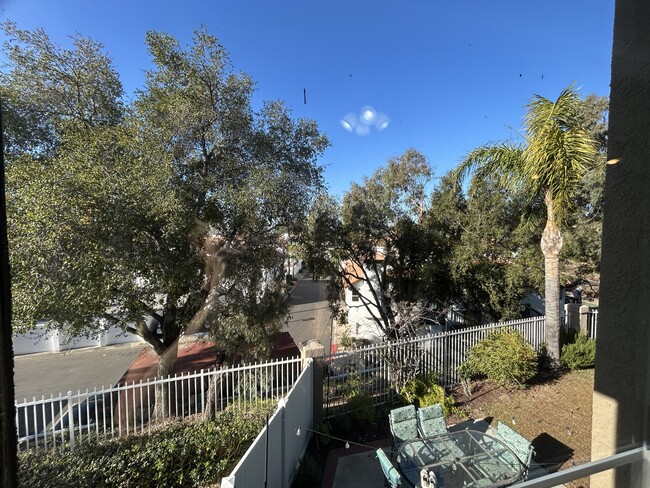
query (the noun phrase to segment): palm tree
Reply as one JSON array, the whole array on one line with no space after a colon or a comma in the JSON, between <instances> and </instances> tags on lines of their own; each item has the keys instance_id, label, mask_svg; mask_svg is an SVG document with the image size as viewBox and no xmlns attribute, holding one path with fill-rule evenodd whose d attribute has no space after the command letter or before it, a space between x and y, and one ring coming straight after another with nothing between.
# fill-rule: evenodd
<instances>
[{"instance_id":1,"label":"palm tree","mask_svg":"<svg viewBox=\"0 0 650 488\"><path fill-rule=\"evenodd\" d=\"M583 176L595 159L596 146L589 133L581 124L579 115L582 101L571 84L563 90L555 102L535 94L529 103L524 120L524 139L522 143L506 142L478 147L470 152L455 171L457 181L462 181L472 172L475 179L496 178L501 185L523 191L533 201L543 200L547 216L546 225L541 238L541 249L545 258L545 294L546 328L545 337L549 354L556 362L560 358L560 321L559 256L563 243L560 228L572 209L577 188Z\"/></svg>"}]
</instances>

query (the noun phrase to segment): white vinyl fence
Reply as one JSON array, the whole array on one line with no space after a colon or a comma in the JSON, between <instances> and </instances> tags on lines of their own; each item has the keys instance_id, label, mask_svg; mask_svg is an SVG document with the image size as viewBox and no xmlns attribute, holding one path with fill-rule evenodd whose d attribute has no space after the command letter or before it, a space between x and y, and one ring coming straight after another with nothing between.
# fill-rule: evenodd
<instances>
[{"instance_id":1,"label":"white vinyl fence","mask_svg":"<svg viewBox=\"0 0 650 488\"><path fill-rule=\"evenodd\" d=\"M598 312L598 308L590 308L587 315L587 336L590 338L596 339L597 337Z\"/></svg>"},{"instance_id":2,"label":"white vinyl fence","mask_svg":"<svg viewBox=\"0 0 650 488\"><path fill-rule=\"evenodd\" d=\"M324 357L327 375L323 380L325 417L331 417L347 412L347 398L356 391L363 390L370 394L374 404L393 402L394 389L391 385L397 384L416 373L427 377L434 374L441 386L451 386L459 382L456 369L465 359L469 349L493 331L506 328L518 331L535 349L539 349L544 341L544 330L545 318L542 316L490 324L415 338L373 345Z\"/></svg>"},{"instance_id":3,"label":"white vinyl fence","mask_svg":"<svg viewBox=\"0 0 650 488\"><path fill-rule=\"evenodd\" d=\"M300 376L285 399L280 400L279 407L228 477L223 478L221 484L222 488L233 488L284 487L289 486L298 466L308 447L313 419L313 360L309 359Z\"/></svg>"},{"instance_id":4,"label":"white vinyl fence","mask_svg":"<svg viewBox=\"0 0 650 488\"><path fill-rule=\"evenodd\" d=\"M171 419L193 417L204 418L209 408L219 412L231 404L236 408L244 408L248 405L282 397L293 387L303 368L301 358L291 358L259 364L244 365L227 369L213 369L192 373L142 381L111 388L66 394L16 403L16 423L19 437L18 448L22 450L33 449L37 452L53 449L72 450L80 443L111 439L148 432L161 428Z\"/></svg>"}]
</instances>

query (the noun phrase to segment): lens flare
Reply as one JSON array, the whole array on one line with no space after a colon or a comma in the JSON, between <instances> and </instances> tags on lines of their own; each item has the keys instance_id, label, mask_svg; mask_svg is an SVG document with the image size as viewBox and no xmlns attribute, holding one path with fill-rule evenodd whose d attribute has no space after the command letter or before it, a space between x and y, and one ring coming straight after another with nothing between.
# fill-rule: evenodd
<instances>
[{"instance_id":1,"label":"lens flare","mask_svg":"<svg viewBox=\"0 0 650 488\"><path fill-rule=\"evenodd\" d=\"M373 124L377 116L377 114L373 107L369 106L364 106L361 110L361 118L362 122L368 125L369 125Z\"/></svg>"},{"instance_id":2,"label":"lens flare","mask_svg":"<svg viewBox=\"0 0 650 488\"><path fill-rule=\"evenodd\" d=\"M338 121L346 131L354 133L355 135L364 136L369 135L371 127L373 127L379 132L385 130L391 122L391 120L385 113L377 111L371 105L366 105L361 108L358 115L351 111Z\"/></svg>"}]
</instances>

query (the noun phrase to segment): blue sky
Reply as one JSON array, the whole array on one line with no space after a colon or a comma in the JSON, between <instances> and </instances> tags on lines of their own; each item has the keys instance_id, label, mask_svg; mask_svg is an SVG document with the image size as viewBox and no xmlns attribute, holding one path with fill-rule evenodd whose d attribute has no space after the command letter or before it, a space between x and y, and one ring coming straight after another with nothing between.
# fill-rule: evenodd
<instances>
[{"instance_id":1,"label":"blue sky","mask_svg":"<svg viewBox=\"0 0 650 488\"><path fill-rule=\"evenodd\" d=\"M342 194L352 181L359 182L392 157L413 146L426 155L439 176L455 166L468 151L481 144L514 136L521 123L525 105L534 93L553 99L574 80L584 94L609 95L609 87L614 0L460 0L443 2L434 0L278 0L144 1L0 0L1 18L16 21L21 29L44 28L54 41L67 46L68 36L77 32L101 40L119 72L127 95L142 85L150 59L143 42L146 30L166 31L185 43L190 41L193 30L202 25L219 38L229 53L235 69L249 73L258 85L254 103L258 108L262 100L283 99L293 110L294 117L314 118L333 144L319 161L326 167L325 176L332 193ZM382 132L371 126L366 136L346 131L340 122L348 113L357 116L368 105L391 120Z\"/></svg>"}]
</instances>

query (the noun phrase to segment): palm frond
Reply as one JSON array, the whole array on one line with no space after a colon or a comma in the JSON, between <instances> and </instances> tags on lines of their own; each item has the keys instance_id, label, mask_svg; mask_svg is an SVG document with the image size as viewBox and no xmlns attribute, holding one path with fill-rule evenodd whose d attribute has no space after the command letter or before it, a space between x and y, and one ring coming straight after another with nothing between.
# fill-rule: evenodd
<instances>
[{"instance_id":1,"label":"palm frond","mask_svg":"<svg viewBox=\"0 0 650 488\"><path fill-rule=\"evenodd\" d=\"M595 155L596 147L587 130L580 126L580 99L572 85L563 91L555 102L536 95L528 106L528 111L525 118L527 143L524 153L524 170L525 178L533 182L536 192L549 192L558 220L563 221L572 209L574 195L582 176Z\"/></svg>"},{"instance_id":2,"label":"palm frond","mask_svg":"<svg viewBox=\"0 0 650 488\"><path fill-rule=\"evenodd\" d=\"M460 164L452 173L452 178L459 183L464 182L470 175L477 179L494 179L501 187L514 187L522 183L523 150L520 145L507 141L492 145L480 146L469 153Z\"/></svg>"}]
</instances>

